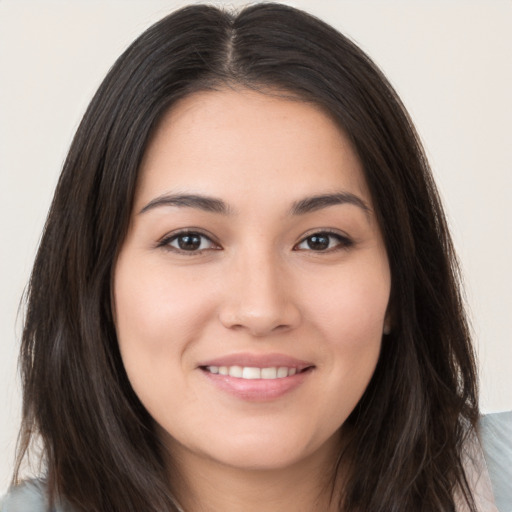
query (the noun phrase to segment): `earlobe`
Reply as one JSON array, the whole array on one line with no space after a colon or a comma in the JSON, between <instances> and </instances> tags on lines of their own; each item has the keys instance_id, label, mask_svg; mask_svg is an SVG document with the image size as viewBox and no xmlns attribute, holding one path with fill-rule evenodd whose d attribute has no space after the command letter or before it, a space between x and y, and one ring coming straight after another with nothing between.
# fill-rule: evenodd
<instances>
[{"instance_id":1,"label":"earlobe","mask_svg":"<svg viewBox=\"0 0 512 512\"><path fill-rule=\"evenodd\" d=\"M389 317L389 314L387 314L383 325L383 334L385 335L389 335L391 332L391 321Z\"/></svg>"},{"instance_id":2,"label":"earlobe","mask_svg":"<svg viewBox=\"0 0 512 512\"><path fill-rule=\"evenodd\" d=\"M114 274L113 272L110 281L110 311L113 323L115 328L117 327L117 315L116 310L115 295L114 291L115 281Z\"/></svg>"}]
</instances>

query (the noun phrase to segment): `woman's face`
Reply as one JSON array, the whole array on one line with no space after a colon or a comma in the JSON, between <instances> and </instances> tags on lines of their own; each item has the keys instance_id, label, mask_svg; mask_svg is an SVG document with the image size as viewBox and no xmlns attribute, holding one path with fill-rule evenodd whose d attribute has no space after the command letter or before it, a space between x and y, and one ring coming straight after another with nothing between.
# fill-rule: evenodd
<instances>
[{"instance_id":1,"label":"woman's face","mask_svg":"<svg viewBox=\"0 0 512 512\"><path fill-rule=\"evenodd\" d=\"M225 90L192 94L174 106L165 116L150 143L142 163L130 227L116 264L114 289L116 326L121 354L132 387L157 424L158 430L177 461L203 460L241 468L282 468L323 453L332 453L340 429L367 387L378 360L390 292L390 271L385 250L360 163L345 135L323 111L313 105L245 90Z\"/></svg>"}]
</instances>

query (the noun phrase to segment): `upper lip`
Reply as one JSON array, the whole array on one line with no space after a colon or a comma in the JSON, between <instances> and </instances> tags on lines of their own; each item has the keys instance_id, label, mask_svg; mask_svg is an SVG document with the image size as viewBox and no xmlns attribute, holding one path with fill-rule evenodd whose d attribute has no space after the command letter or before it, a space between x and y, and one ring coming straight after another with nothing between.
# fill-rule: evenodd
<instances>
[{"instance_id":1,"label":"upper lip","mask_svg":"<svg viewBox=\"0 0 512 512\"><path fill-rule=\"evenodd\" d=\"M310 362L302 360L283 354L274 353L268 354L260 354L241 353L225 355L198 363L198 367L217 366L235 366L261 368L280 367L296 368L300 371L308 367L315 366Z\"/></svg>"}]
</instances>

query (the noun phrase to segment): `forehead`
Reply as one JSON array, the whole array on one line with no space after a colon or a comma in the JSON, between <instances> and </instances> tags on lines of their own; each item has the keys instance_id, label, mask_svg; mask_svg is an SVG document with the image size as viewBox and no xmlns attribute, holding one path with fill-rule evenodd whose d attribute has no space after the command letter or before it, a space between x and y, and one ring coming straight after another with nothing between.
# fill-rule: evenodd
<instances>
[{"instance_id":1,"label":"forehead","mask_svg":"<svg viewBox=\"0 0 512 512\"><path fill-rule=\"evenodd\" d=\"M370 201L360 161L345 133L325 111L312 103L244 89L224 89L216 91L199 92L186 97L175 104L163 117L146 150L140 171L137 195L140 200L171 190L203 192L209 194L228 193L234 186L253 194L280 195L283 199L288 194L303 196L317 192L326 193L345 189Z\"/></svg>"}]
</instances>

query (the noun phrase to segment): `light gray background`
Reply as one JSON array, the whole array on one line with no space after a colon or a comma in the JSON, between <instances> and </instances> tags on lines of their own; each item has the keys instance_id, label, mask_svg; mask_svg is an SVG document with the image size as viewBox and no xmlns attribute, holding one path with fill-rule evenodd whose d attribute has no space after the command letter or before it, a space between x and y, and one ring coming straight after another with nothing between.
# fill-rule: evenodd
<instances>
[{"instance_id":1,"label":"light gray background","mask_svg":"<svg viewBox=\"0 0 512 512\"><path fill-rule=\"evenodd\" d=\"M288 3L311 11L347 34L369 53L389 77L408 108L424 142L441 191L466 278L466 288L481 366L482 408L486 412L512 409L512 280L509 274L512 260L511 205L512 181L512 34L512 2L508 0L405 0L401 1L341 0L299 0ZM15 371L21 321L16 319L19 301L26 283L53 190L71 138L94 91L117 56L142 30L184 2L156 0L50 1L0 0L0 275L0 493L8 486L20 410L20 391ZM232 1L223 4L240 5L248 2Z\"/></svg>"}]
</instances>

